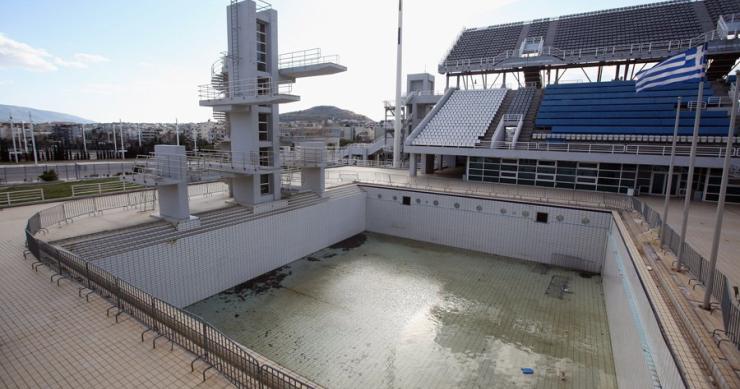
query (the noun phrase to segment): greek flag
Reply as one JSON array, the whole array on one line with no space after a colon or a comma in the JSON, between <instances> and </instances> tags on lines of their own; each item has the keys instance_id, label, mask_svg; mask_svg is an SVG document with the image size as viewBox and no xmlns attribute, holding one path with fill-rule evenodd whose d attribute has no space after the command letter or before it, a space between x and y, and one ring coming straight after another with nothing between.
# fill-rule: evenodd
<instances>
[{"instance_id":1,"label":"greek flag","mask_svg":"<svg viewBox=\"0 0 740 389\"><path fill-rule=\"evenodd\" d=\"M697 79L698 80L704 78L706 60L705 49L705 44L688 50L681 54L669 58L663 61L651 68L640 72L635 76L637 92L655 87Z\"/></svg>"}]
</instances>

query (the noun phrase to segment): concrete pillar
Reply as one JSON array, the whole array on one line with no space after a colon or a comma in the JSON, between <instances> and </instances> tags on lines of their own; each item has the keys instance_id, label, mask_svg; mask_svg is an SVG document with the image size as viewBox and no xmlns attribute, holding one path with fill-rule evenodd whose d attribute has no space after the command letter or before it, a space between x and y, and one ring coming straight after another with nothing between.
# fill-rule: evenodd
<instances>
[{"instance_id":1,"label":"concrete pillar","mask_svg":"<svg viewBox=\"0 0 740 389\"><path fill-rule=\"evenodd\" d=\"M316 193L320 195L323 195L325 187L325 172L323 167L306 167L301 169L301 185L302 189L311 191Z\"/></svg>"},{"instance_id":2,"label":"concrete pillar","mask_svg":"<svg viewBox=\"0 0 740 389\"><path fill-rule=\"evenodd\" d=\"M409 177L413 177L417 176L417 171L416 154L410 152L409 157Z\"/></svg>"},{"instance_id":3,"label":"concrete pillar","mask_svg":"<svg viewBox=\"0 0 740 389\"><path fill-rule=\"evenodd\" d=\"M233 199L239 204L247 206L252 206L257 203L258 195L257 190L259 190L259 176L243 175L237 175L232 180Z\"/></svg>"},{"instance_id":4,"label":"concrete pillar","mask_svg":"<svg viewBox=\"0 0 740 389\"><path fill-rule=\"evenodd\" d=\"M160 176L164 181L157 186L158 194L159 212L158 216L170 222L177 223L190 220L188 197L188 190L187 163L184 146L168 145L155 145L156 174Z\"/></svg>"},{"instance_id":5,"label":"concrete pillar","mask_svg":"<svg viewBox=\"0 0 740 389\"><path fill-rule=\"evenodd\" d=\"M187 182L180 182L180 183L169 185L162 185L158 186L159 216L168 221L175 223L188 220L190 219L188 198L187 193Z\"/></svg>"},{"instance_id":6,"label":"concrete pillar","mask_svg":"<svg viewBox=\"0 0 740 389\"><path fill-rule=\"evenodd\" d=\"M422 154L422 164L421 171L422 169L422 174L433 174L434 172L434 167L435 155L429 154Z\"/></svg>"}]
</instances>

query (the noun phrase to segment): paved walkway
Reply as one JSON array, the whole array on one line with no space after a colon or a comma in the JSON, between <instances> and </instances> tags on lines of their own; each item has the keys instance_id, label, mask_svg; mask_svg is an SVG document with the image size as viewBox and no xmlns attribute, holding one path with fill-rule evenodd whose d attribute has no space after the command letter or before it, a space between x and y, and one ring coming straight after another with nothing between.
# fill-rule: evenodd
<instances>
[{"instance_id":1,"label":"paved walkway","mask_svg":"<svg viewBox=\"0 0 740 389\"><path fill-rule=\"evenodd\" d=\"M736 285L740 285L740 232L740 204L726 204L723 220L723 226L718 257L718 268ZM700 202L693 202L690 209L687 233L687 241L701 255L708 259L710 255L713 235L716 211L716 203ZM683 199L671 199L668 224L678 233L680 232L683 208ZM663 208L663 197L647 197L643 196L639 198L644 201L662 216Z\"/></svg>"},{"instance_id":2,"label":"paved walkway","mask_svg":"<svg viewBox=\"0 0 740 389\"><path fill-rule=\"evenodd\" d=\"M77 296L77 284L63 279L60 287L49 283L50 272L43 266L38 273L31 271L31 260L24 261L22 254L24 247L23 229L27 219L34 213L53 204L44 204L0 210L0 326L0 387L86 388L157 387L232 387L229 383L213 369L208 371L206 383L202 383L202 364L196 364L196 372L190 373L190 362L195 357L176 346L172 353L166 339L159 339L157 349L152 350L150 335L146 336L146 342L140 343L139 336L145 327L124 314L118 324L105 314L109 304L98 296L92 296L89 303Z\"/></svg>"}]
</instances>

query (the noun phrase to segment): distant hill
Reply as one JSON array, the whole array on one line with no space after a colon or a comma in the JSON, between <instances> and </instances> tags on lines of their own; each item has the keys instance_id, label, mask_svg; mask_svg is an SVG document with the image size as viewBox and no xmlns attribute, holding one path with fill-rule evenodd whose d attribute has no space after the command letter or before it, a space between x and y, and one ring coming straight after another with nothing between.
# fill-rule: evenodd
<instances>
[{"instance_id":1,"label":"distant hill","mask_svg":"<svg viewBox=\"0 0 740 389\"><path fill-rule=\"evenodd\" d=\"M343 120L372 121L373 120L363 115L359 114L333 106L316 106L305 110L291 112L280 114L280 121L286 122L291 121L313 121L334 120L338 121Z\"/></svg>"},{"instance_id":2,"label":"distant hill","mask_svg":"<svg viewBox=\"0 0 740 389\"><path fill-rule=\"evenodd\" d=\"M12 115L15 122L29 121L29 111L34 122L60 122L83 123L94 123L93 121L76 116L68 114L25 107L0 104L0 122L6 122L9 120L9 116Z\"/></svg>"}]
</instances>

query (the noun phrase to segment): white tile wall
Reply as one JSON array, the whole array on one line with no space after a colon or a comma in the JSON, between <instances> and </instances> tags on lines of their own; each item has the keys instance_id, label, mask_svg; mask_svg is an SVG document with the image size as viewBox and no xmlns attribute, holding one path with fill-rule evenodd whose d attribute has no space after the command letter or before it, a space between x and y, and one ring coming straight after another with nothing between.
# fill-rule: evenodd
<instances>
[{"instance_id":1,"label":"white tile wall","mask_svg":"<svg viewBox=\"0 0 740 389\"><path fill-rule=\"evenodd\" d=\"M619 388L648 388L652 387L673 388L681 388L685 387L677 369L675 362L663 338L653 311L643 288L623 239L613 219L610 224L605 264L602 274L604 292L615 366ZM657 375L659 386L654 385L653 376ZM647 359L643 349L648 349L651 357ZM648 344L643 344L643 337ZM651 363L655 366L650 368Z\"/></svg>"},{"instance_id":2,"label":"white tile wall","mask_svg":"<svg viewBox=\"0 0 740 389\"><path fill-rule=\"evenodd\" d=\"M566 208L415 192L372 187L365 187L368 194L367 207L367 230L422 241L544 263L553 263L557 256L577 257L598 270L603 262L608 229L611 213ZM548 223L535 222L536 212L548 212ZM402 205L403 196L411 196L411 205ZM589 220L584 224L584 217Z\"/></svg>"},{"instance_id":3,"label":"white tile wall","mask_svg":"<svg viewBox=\"0 0 740 389\"><path fill-rule=\"evenodd\" d=\"M365 198L362 192L348 197L333 199L315 205L225 228L188 237L178 240L109 257L95 263L121 278L163 300L180 307L186 306L333 244L365 230Z\"/></svg>"}]
</instances>

